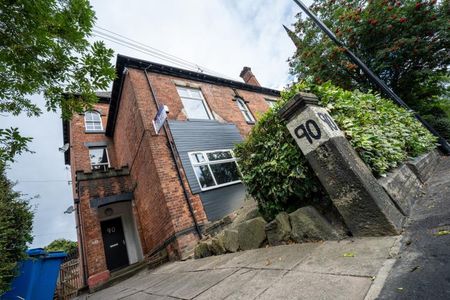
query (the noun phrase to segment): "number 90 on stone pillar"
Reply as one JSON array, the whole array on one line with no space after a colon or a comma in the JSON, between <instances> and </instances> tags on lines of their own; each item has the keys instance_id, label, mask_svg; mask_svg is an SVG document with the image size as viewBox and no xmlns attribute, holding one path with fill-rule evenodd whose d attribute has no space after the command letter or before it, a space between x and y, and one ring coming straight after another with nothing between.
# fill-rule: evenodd
<instances>
[{"instance_id":1,"label":"number 90 on stone pillar","mask_svg":"<svg viewBox=\"0 0 450 300\"><path fill-rule=\"evenodd\" d=\"M336 123L328 113L325 108L317 106L309 106L298 115L292 119L290 121L287 125L288 129L293 136L304 155L305 155L314 150L328 140L335 137L342 137L345 135L339 129Z\"/></svg>"}]
</instances>

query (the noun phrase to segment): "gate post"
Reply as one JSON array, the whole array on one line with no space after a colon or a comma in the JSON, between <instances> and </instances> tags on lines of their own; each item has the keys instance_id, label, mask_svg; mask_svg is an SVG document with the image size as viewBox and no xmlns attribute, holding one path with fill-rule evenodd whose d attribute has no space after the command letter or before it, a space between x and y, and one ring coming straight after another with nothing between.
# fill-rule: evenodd
<instances>
[{"instance_id":1,"label":"gate post","mask_svg":"<svg viewBox=\"0 0 450 300\"><path fill-rule=\"evenodd\" d=\"M278 114L287 122L287 127L325 189L350 230L354 236L369 236L394 235L399 233L404 221L404 217L393 204L389 197L368 168L352 147L325 108L319 106L317 96L307 93L299 93L282 107Z\"/></svg>"}]
</instances>

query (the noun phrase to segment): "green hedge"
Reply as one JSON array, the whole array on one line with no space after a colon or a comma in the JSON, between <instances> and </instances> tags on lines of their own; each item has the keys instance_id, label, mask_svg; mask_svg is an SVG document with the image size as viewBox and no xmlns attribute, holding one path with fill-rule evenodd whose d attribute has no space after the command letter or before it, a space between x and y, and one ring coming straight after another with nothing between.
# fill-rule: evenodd
<instances>
[{"instance_id":1,"label":"green hedge","mask_svg":"<svg viewBox=\"0 0 450 300\"><path fill-rule=\"evenodd\" d=\"M21 199L22 195L13 190L14 184L7 179L5 173L5 167L0 161L0 295L9 290L11 281L17 274L17 263L22 259L26 257L25 252L27 249L27 244L32 242L32 233L33 212L28 202Z\"/></svg>"},{"instance_id":2,"label":"green hedge","mask_svg":"<svg viewBox=\"0 0 450 300\"><path fill-rule=\"evenodd\" d=\"M315 93L319 98L321 105L327 108L352 145L376 176L382 175L410 157L415 157L434 148L436 140L410 113L391 102L376 95L357 91L347 91L327 83L319 86L302 82L283 92L281 101L261 117L246 140L235 147L235 153L238 158L243 181L246 185L250 194L257 200L260 210L265 218L271 220L279 211L291 211L303 205L323 199L324 195L323 189L297 145L287 130L284 122L275 114L283 104L299 91Z\"/></svg>"}]
</instances>

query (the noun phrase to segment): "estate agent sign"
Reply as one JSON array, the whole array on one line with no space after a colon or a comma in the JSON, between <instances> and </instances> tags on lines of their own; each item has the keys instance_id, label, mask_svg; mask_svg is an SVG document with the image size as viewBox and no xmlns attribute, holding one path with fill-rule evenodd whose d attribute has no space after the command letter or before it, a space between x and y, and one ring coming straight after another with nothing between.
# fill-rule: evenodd
<instances>
[{"instance_id":1,"label":"estate agent sign","mask_svg":"<svg viewBox=\"0 0 450 300\"><path fill-rule=\"evenodd\" d=\"M153 125L156 133L158 134L165 121L167 117L167 114L164 106L163 106L161 107L160 107L154 119L153 120Z\"/></svg>"}]
</instances>

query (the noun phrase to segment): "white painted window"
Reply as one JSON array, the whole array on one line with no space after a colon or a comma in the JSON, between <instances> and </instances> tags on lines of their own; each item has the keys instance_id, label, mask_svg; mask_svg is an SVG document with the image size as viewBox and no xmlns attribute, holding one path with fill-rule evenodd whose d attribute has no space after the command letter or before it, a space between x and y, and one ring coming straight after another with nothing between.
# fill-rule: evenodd
<instances>
[{"instance_id":1,"label":"white painted window","mask_svg":"<svg viewBox=\"0 0 450 300\"><path fill-rule=\"evenodd\" d=\"M212 115L200 90L192 88L177 86L177 90L182 102L188 118L191 119L212 119Z\"/></svg>"},{"instance_id":2,"label":"white painted window","mask_svg":"<svg viewBox=\"0 0 450 300\"><path fill-rule=\"evenodd\" d=\"M201 151L188 153L197 179L202 190L207 190L240 182L238 169L236 160L231 151L232 150L216 150L212 151Z\"/></svg>"},{"instance_id":3,"label":"white painted window","mask_svg":"<svg viewBox=\"0 0 450 300\"><path fill-rule=\"evenodd\" d=\"M92 170L100 170L104 171L108 170L109 166L110 166L108 154L107 149L106 147L96 147L94 148L89 148L89 154L91 166Z\"/></svg>"},{"instance_id":4,"label":"white painted window","mask_svg":"<svg viewBox=\"0 0 450 300\"><path fill-rule=\"evenodd\" d=\"M240 98L236 98L236 102L240 110L243 115L246 122L250 123L254 123L255 121L255 120L252 115L244 100Z\"/></svg>"},{"instance_id":5,"label":"white painted window","mask_svg":"<svg viewBox=\"0 0 450 300\"><path fill-rule=\"evenodd\" d=\"M269 107L273 108L275 105L277 101L272 99L265 99L267 104L269 105Z\"/></svg>"},{"instance_id":6,"label":"white painted window","mask_svg":"<svg viewBox=\"0 0 450 300\"><path fill-rule=\"evenodd\" d=\"M95 111L88 111L87 113L86 111L84 116L85 122L85 127L86 131L103 131L103 129L101 117L100 113L99 113Z\"/></svg>"}]
</instances>

